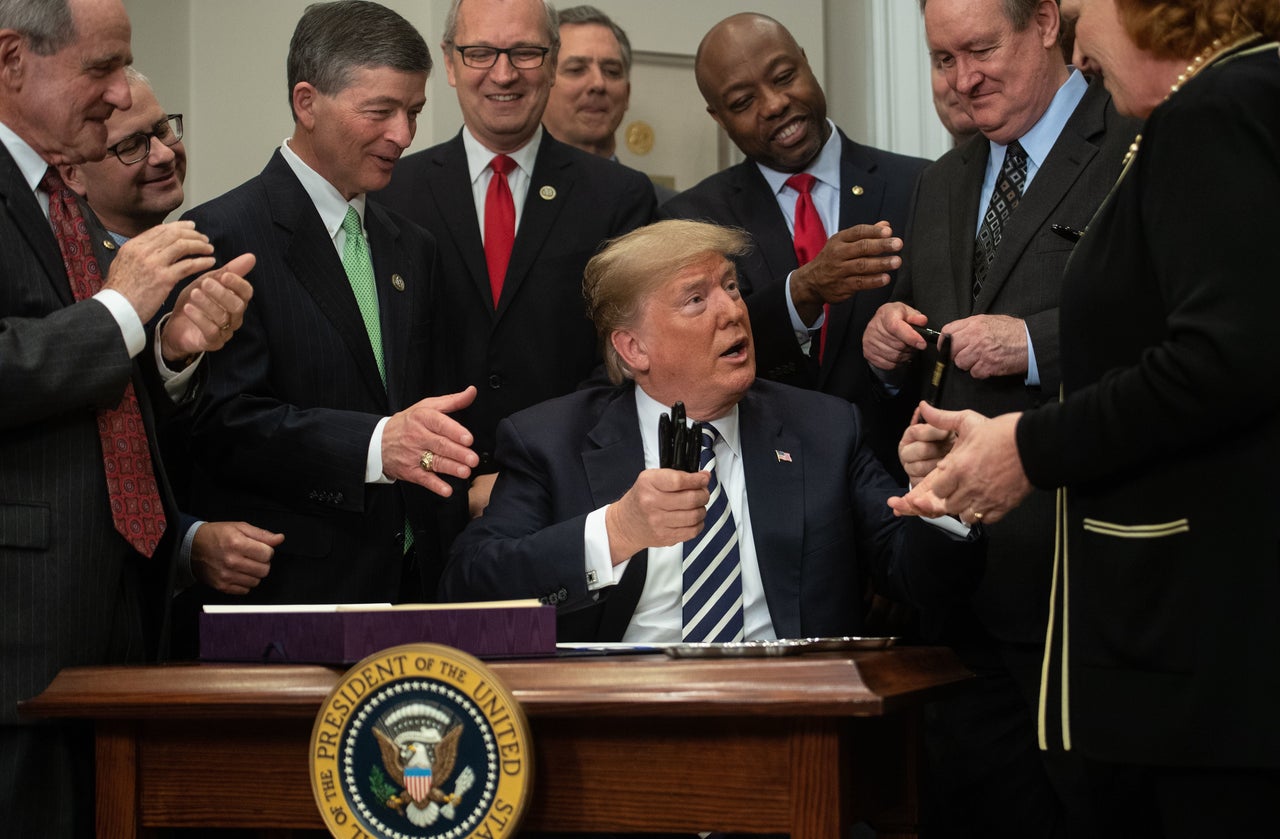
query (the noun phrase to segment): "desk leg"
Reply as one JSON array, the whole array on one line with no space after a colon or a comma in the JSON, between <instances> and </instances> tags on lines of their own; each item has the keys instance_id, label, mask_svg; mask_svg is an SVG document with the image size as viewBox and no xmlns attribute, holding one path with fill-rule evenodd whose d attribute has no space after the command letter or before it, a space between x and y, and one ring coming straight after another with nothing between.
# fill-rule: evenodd
<instances>
[{"instance_id":1,"label":"desk leg","mask_svg":"<svg viewBox=\"0 0 1280 839\"><path fill-rule=\"evenodd\" d=\"M841 758L841 725L836 719L813 719L796 723L791 737L790 772L791 796L790 839L825 839L848 836L853 828L850 813L849 778L845 762Z\"/></svg>"},{"instance_id":2,"label":"desk leg","mask_svg":"<svg viewBox=\"0 0 1280 839\"><path fill-rule=\"evenodd\" d=\"M142 830L139 803L137 731L133 724L98 722L95 735L96 835L99 839L134 839L148 834Z\"/></svg>"}]
</instances>

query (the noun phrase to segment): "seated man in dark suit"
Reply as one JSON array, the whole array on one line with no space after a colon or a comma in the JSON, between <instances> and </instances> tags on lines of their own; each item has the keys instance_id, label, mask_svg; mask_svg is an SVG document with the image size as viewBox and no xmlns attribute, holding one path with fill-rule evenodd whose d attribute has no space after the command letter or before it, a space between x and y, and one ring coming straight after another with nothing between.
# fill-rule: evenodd
<instances>
[{"instance_id":1,"label":"seated man in dark suit","mask_svg":"<svg viewBox=\"0 0 1280 839\"><path fill-rule=\"evenodd\" d=\"M697 222L666 220L618 238L588 264L584 288L615 386L583 390L517 413L499 424L497 454L500 471L489 508L456 541L441 585L444 600L538 596L560 609L559 637L563 640L696 641L844 635L861 630L858 563L869 563L879 578L908 600L933 598L915 579L946 591L968 567L969 540L956 540L929 524L911 525L889 513L884 503L897 485L863 444L858 410L842 399L756 379L752 332L732 259L745 251L746 237L737 231ZM659 416L678 400L703 430L702 472L659 467Z\"/></svg>"}]
</instances>

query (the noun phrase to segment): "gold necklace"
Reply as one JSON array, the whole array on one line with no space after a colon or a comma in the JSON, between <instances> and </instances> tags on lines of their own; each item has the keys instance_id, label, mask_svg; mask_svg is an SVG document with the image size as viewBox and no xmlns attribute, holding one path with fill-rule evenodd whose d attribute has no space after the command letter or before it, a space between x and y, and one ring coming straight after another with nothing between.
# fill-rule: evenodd
<instances>
[{"instance_id":1,"label":"gold necklace","mask_svg":"<svg viewBox=\"0 0 1280 839\"><path fill-rule=\"evenodd\" d=\"M1179 74L1169 90L1162 99L1162 103L1167 101L1175 94L1192 78L1209 66L1222 55L1258 37L1256 33L1251 32L1224 46L1220 38L1216 38L1191 60L1183 72ZM1122 161L1122 168L1128 165L1139 149L1143 135L1137 134Z\"/></svg>"}]
</instances>

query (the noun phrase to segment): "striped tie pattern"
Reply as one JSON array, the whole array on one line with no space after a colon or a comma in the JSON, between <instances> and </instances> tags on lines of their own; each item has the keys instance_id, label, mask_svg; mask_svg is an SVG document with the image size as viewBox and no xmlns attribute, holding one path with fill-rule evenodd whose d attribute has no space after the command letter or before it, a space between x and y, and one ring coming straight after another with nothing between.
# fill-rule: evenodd
<instances>
[{"instance_id":1,"label":"striped tie pattern","mask_svg":"<svg viewBox=\"0 0 1280 839\"><path fill-rule=\"evenodd\" d=\"M682 614L682 637L685 642L719 642L742 641L744 636L743 593L737 527L723 487L718 478L714 445L720 438L719 432L710 424L701 424L702 447L699 468L710 473L709 491L710 497L703 531L696 537L684 543Z\"/></svg>"}]
</instances>

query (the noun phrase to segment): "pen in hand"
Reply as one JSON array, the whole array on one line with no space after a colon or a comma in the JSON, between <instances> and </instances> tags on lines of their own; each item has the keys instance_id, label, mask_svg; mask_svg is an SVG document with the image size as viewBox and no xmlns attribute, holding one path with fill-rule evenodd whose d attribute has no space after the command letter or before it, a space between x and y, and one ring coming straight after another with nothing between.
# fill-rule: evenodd
<instances>
[{"instance_id":1,"label":"pen in hand","mask_svg":"<svg viewBox=\"0 0 1280 839\"><path fill-rule=\"evenodd\" d=\"M686 423L686 412L682 402L675 402L669 415L665 412L660 416L658 432L659 464L660 468L671 468L689 472L697 472L700 465L701 434L697 423L691 428Z\"/></svg>"}]
</instances>

